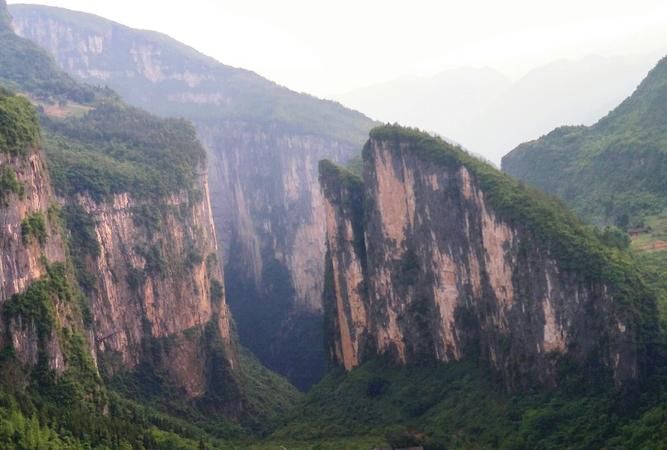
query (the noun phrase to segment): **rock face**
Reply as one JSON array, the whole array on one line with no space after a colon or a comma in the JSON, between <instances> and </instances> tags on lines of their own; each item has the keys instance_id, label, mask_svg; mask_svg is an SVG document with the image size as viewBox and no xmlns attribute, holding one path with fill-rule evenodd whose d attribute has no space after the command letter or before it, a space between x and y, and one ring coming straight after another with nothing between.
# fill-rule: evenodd
<instances>
[{"instance_id":1,"label":"rock face","mask_svg":"<svg viewBox=\"0 0 667 450\"><path fill-rule=\"evenodd\" d=\"M323 264L324 258L324 212L317 176L317 161L323 158L344 162L356 155L372 123L369 119L337 104L290 91L247 71L226 66L164 36L131 29L97 17L53 8L19 6L12 8L14 30L50 52L62 68L79 79L113 88L128 102L162 115L184 116L194 122L208 154L212 207L225 264L225 284L241 341L258 355L265 365L287 376L301 388L310 385L324 373L326 362L321 342Z\"/></svg>"},{"instance_id":2,"label":"rock face","mask_svg":"<svg viewBox=\"0 0 667 450\"><path fill-rule=\"evenodd\" d=\"M57 216L56 202L41 151L36 142L27 143L15 142L15 148L4 148L24 131L18 123L20 117L32 117L31 126L38 137L38 127L35 112L27 102L3 91L0 95L1 106L0 111L0 142L0 199L0 344L11 348L24 369L32 369L42 362L58 376L68 368L58 330L72 327L78 331L82 328L80 318L66 300L47 289L43 289L44 295L30 295L31 302L43 301L42 305L50 311L48 319L33 309L22 308L28 303L22 296L29 290L37 291L47 283L54 265L62 266L66 259L66 252ZM11 100L13 107L6 106Z\"/></svg>"},{"instance_id":3,"label":"rock face","mask_svg":"<svg viewBox=\"0 0 667 450\"><path fill-rule=\"evenodd\" d=\"M444 362L479 356L498 373L509 389L528 384L556 384L558 362L568 359L583 367L605 368L618 383L639 378L643 365L639 323L651 317L640 318L624 301L627 294L610 278L588 275L572 268L572 258L560 258L562 238L542 239L540 228L519 210L511 212L502 201L501 193L516 196L512 201L539 212L541 208L513 180L443 142L410 130L388 127L374 130L364 152L363 182L328 163L321 164L320 178L325 198L328 257L327 288L325 294L331 359L349 369L376 355L385 355L398 364L416 364L432 361ZM559 226L573 233L586 234L567 214ZM587 260L594 272L606 273L608 260ZM562 220L555 214L547 220ZM652 304L642 297L638 302Z\"/></svg>"},{"instance_id":4,"label":"rock face","mask_svg":"<svg viewBox=\"0 0 667 450\"><path fill-rule=\"evenodd\" d=\"M222 127L199 127L199 134L208 147L211 182L215 190L212 194L214 216L224 247L226 282L231 308L238 326L240 338L271 368L289 376L298 386L305 387L316 380L325 368L322 347L322 297L325 247L325 226L324 205L317 179L317 162L324 157L342 162L356 153L352 145L321 137L294 134L247 123L227 123Z\"/></svg>"},{"instance_id":5,"label":"rock face","mask_svg":"<svg viewBox=\"0 0 667 450\"><path fill-rule=\"evenodd\" d=\"M239 363L231 332L231 322L222 287L222 274L217 256L217 243L211 212L206 176L202 174L197 187L200 195L172 195L159 204L134 199L129 193L117 194L110 201L98 202L87 196L80 195L76 200L78 207L94 220L94 235L98 245L97 255L87 255L87 270L94 278L88 293L91 303L96 349L101 366L108 375L133 369L142 364L148 364L169 374L170 382L181 388L189 398L205 395L208 385L207 375L210 371L211 355L207 354L208 341L213 337L220 340L228 369L231 374Z\"/></svg>"},{"instance_id":6,"label":"rock face","mask_svg":"<svg viewBox=\"0 0 667 450\"><path fill-rule=\"evenodd\" d=\"M4 200L4 205L0 205L0 223L2 227L0 238L0 245L2 256L0 263L0 299L4 301L14 294L24 292L30 284L46 275L46 268L41 259L45 257L49 262L64 262L65 256L63 241L58 228L58 224L53 222L53 216L49 212L49 208L56 205L45 164L39 149L31 149L26 156L14 156L0 153L0 169L4 173L12 173L21 187L21 194L11 193ZM44 221L47 235L42 243L37 239L23 239L22 224L25 219L37 213Z\"/></svg>"}]
</instances>

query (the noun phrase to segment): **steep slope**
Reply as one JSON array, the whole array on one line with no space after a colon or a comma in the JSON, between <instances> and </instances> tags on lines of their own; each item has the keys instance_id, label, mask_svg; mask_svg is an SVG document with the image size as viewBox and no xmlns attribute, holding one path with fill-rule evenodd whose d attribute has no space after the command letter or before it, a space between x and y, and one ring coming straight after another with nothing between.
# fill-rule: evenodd
<instances>
[{"instance_id":1,"label":"steep slope","mask_svg":"<svg viewBox=\"0 0 667 450\"><path fill-rule=\"evenodd\" d=\"M591 127L562 127L537 140L519 146L503 158L503 170L541 189L559 196L583 216L597 223L618 223L627 227L628 220L640 222L644 215L660 212L666 205L667 199L664 195L664 178L665 150L667 146L667 125L665 121L665 97L667 93L667 60L663 59L648 75L633 94L607 116Z\"/></svg>"},{"instance_id":2,"label":"steep slope","mask_svg":"<svg viewBox=\"0 0 667 450\"><path fill-rule=\"evenodd\" d=\"M234 381L233 369L238 364L217 256L217 247L204 170L204 153L191 126L183 121L157 119L144 112L119 105L103 104L79 118L45 121L48 132L46 144L57 192L67 199L64 209L66 222L74 236L72 243L79 280L90 298L97 352L103 369L108 376L147 364L152 370L167 374L166 378L191 398L203 397L213 382ZM212 340L220 340L226 368L207 367L215 358L209 351ZM229 372L218 381L209 378L214 371Z\"/></svg>"},{"instance_id":3,"label":"steep slope","mask_svg":"<svg viewBox=\"0 0 667 450\"><path fill-rule=\"evenodd\" d=\"M61 244L48 231L60 215L67 232L68 249L78 284L83 288L82 310L86 315L89 346L104 377L152 376L177 397L192 401L216 400L211 411L226 416L238 417L243 407L239 384L237 351L226 303L205 171L205 154L192 126L183 120L162 119L121 104L112 93L81 85L58 70L51 58L33 44L7 30L0 35L3 51L13 48L11 63L18 66L3 73L15 76L6 83L18 87L44 112L41 120L45 128L43 143L59 202L29 197L33 205L11 208L6 220L23 222L9 226L13 240L18 233L35 248L28 256L10 244L7 250L11 259L3 260L3 272L16 278L2 289L8 296L31 280L45 274L35 241L44 246L45 257L65 261ZM18 177L3 167L3 188L16 194L22 190L21 185L33 179L34 189L47 194L51 190L40 171L43 165L38 159L22 165ZM14 140L27 133L17 129L2 141L13 152ZM49 220L45 219L44 209L49 208ZM92 94L81 98L79 92ZM23 122L31 117L21 114Z\"/></svg>"},{"instance_id":4,"label":"steep slope","mask_svg":"<svg viewBox=\"0 0 667 450\"><path fill-rule=\"evenodd\" d=\"M600 380L608 376L620 385L631 385L651 371L652 345L658 335L654 294L648 289L627 254L603 244L598 236L584 227L555 200L523 186L489 166L441 140L413 130L396 127L375 128L364 150L363 182L327 162L321 164L321 180L326 199L328 264L326 293L331 357L348 370L380 354L397 364L419 364L479 358L512 390L528 386L557 385L563 364L570 364Z\"/></svg>"},{"instance_id":5,"label":"steep slope","mask_svg":"<svg viewBox=\"0 0 667 450\"><path fill-rule=\"evenodd\" d=\"M159 114L183 116L193 120L208 154L213 214L222 248L228 297L242 343L251 348L266 365L286 375L299 386L306 387L321 376L326 365L321 345L321 304L324 252L323 204L317 180L317 161L323 158L343 162L356 154L372 124L369 119L337 104L290 91L247 71L226 66L158 33L139 31L93 16L54 8L18 5L11 8L17 32L45 48L68 73L79 79L115 88L126 101Z\"/></svg>"},{"instance_id":6,"label":"steep slope","mask_svg":"<svg viewBox=\"0 0 667 450\"><path fill-rule=\"evenodd\" d=\"M58 204L52 188L41 148L41 137L36 110L26 99L0 88L0 254L0 345L2 349L0 360L0 394L3 398L3 408L12 405L12 395L23 396L22 406L36 408L31 399L39 399L39 410L43 412L53 405L67 405L69 410L62 413L60 423L67 428L80 417L102 413L107 404L90 344L88 305L76 286L58 213ZM14 443L26 433L27 427L14 433ZM32 443L40 431L33 428Z\"/></svg>"}]
</instances>

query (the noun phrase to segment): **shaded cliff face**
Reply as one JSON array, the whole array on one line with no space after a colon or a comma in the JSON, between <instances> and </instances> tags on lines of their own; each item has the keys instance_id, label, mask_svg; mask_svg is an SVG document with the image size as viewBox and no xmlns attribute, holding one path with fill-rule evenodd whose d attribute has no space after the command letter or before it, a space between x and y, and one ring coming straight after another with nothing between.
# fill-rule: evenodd
<instances>
[{"instance_id":1,"label":"shaded cliff face","mask_svg":"<svg viewBox=\"0 0 667 450\"><path fill-rule=\"evenodd\" d=\"M638 278L632 279L638 292L628 294L617 280L616 270L625 270L634 277L631 267L616 268L609 249L603 249L578 225L567 215L557 212L560 207L548 198L541 204L510 179L443 142L418 133L397 128L376 129L364 152L363 213L363 237L359 236L359 211L352 216L342 199L352 192L334 171L321 178L326 199L329 259L333 274L333 292L324 296L334 302L337 326L332 336L335 360L349 369L363 362L369 353L386 355L399 364L415 364L431 361L450 361L480 356L500 375L509 388L530 384L555 384L559 362L569 360L585 368L611 372L617 383L638 378L642 367L641 325L656 320L649 315L638 317L635 309L627 304L628 296L651 309L656 307ZM579 256L588 273L573 267L580 263L573 255ZM564 235L545 236L551 226ZM539 220L552 221L542 229ZM540 218L537 214L550 212L550 216Z\"/></svg>"},{"instance_id":2,"label":"shaded cliff face","mask_svg":"<svg viewBox=\"0 0 667 450\"><path fill-rule=\"evenodd\" d=\"M298 387L305 387L318 380L325 368L322 331L322 303L325 245L324 241L325 227L324 205L317 180L317 161L326 157L342 162L354 155L355 147L326 138L289 133L274 127L267 128L253 124L236 122L215 126L199 126L199 135L208 146L214 217L223 246L228 297L241 339L268 367L288 376Z\"/></svg>"},{"instance_id":3,"label":"shaded cliff face","mask_svg":"<svg viewBox=\"0 0 667 450\"><path fill-rule=\"evenodd\" d=\"M17 33L32 40L51 53L62 68L77 78L114 88L129 102L160 114L184 116L192 120L208 153L212 206L225 264L225 283L241 341L258 355L264 364L288 377L302 389L320 378L326 366L321 337L324 246L324 210L317 178L317 161L323 158L343 162L356 155L372 122L362 115L334 103L290 91L250 72L225 66L165 36L131 29L97 17L53 8L21 6L12 8Z\"/></svg>"}]
</instances>

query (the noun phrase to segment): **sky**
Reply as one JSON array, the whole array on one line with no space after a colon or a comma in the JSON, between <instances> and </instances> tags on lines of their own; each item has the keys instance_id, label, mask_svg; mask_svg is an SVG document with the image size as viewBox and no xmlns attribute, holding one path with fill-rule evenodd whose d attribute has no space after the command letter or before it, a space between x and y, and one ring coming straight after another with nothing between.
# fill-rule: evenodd
<instances>
[{"instance_id":1,"label":"sky","mask_svg":"<svg viewBox=\"0 0 667 450\"><path fill-rule=\"evenodd\" d=\"M330 97L356 88L383 82L405 76L428 76L447 69L466 66L494 68L516 79L531 69L558 59L577 58L592 54L607 56L667 50L667 2L663 0L439 0L342 0L322 2L317 0L197 0L180 1L146 0L38 0L37 3L94 13L132 27L161 31L226 64L249 69L292 89L324 97ZM9 4L26 2L8 0Z\"/></svg>"}]
</instances>

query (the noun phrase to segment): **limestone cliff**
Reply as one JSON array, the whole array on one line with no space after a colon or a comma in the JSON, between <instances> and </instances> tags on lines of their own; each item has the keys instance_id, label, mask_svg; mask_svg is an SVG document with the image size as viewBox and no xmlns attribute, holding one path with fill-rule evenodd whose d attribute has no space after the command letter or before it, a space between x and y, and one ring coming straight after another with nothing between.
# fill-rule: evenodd
<instances>
[{"instance_id":1,"label":"limestone cliff","mask_svg":"<svg viewBox=\"0 0 667 450\"><path fill-rule=\"evenodd\" d=\"M199 126L199 135L210 150L209 158L214 218L224 246L223 253L226 264L226 284L229 294L231 308L238 326L240 338L271 368L289 376L298 385L303 387L315 380L324 368L322 353L322 303L325 245L325 225L324 206L317 179L317 162L324 157L341 162L347 160L355 153L354 147L328 138L290 133L275 127L267 128L250 123L230 122L222 126Z\"/></svg>"},{"instance_id":2,"label":"limestone cliff","mask_svg":"<svg viewBox=\"0 0 667 450\"><path fill-rule=\"evenodd\" d=\"M84 333L82 319L70 287L65 267L66 251L62 237L55 199L40 147L39 126L34 108L24 99L0 89L0 330L0 345L10 348L23 369L46 368L58 376L63 374L69 365L65 339L61 333ZM12 358L4 358L5 371Z\"/></svg>"},{"instance_id":3,"label":"limestone cliff","mask_svg":"<svg viewBox=\"0 0 667 450\"><path fill-rule=\"evenodd\" d=\"M525 187L441 140L398 127L386 127L374 130L364 152L363 182L325 162L321 168L321 181L325 199L329 274L326 294L332 359L350 369L376 354L385 355L401 365L482 357L510 388L524 385L556 383L559 364L567 360L585 369L607 370L618 383L638 379L646 362L646 330L655 326L653 299L626 258L602 244L555 201Z\"/></svg>"},{"instance_id":4,"label":"limestone cliff","mask_svg":"<svg viewBox=\"0 0 667 450\"><path fill-rule=\"evenodd\" d=\"M317 179L317 161L323 158L344 162L357 154L373 121L334 103L291 91L248 71L227 66L203 55L165 36L128 28L101 18L55 8L18 5L12 7L13 23L18 34L32 40L53 55L60 66L74 77L115 89L126 101L161 115L183 116L193 121L208 154L213 212L222 250L229 304L236 320L241 341L258 355L267 366L284 374L302 388L312 384L324 372L325 364L321 341L323 263L324 259L324 210Z\"/></svg>"},{"instance_id":5,"label":"limestone cliff","mask_svg":"<svg viewBox=\"0 0 667 450\"><path fill-rule=\"evenodd\" d=\"M233 372L238 363L222 282L222 275L217 256L217 245L210 207L206 177L202 175L198 183L198 195L174 194L163 200L162 204L134 198L130 193L117 194L107 201L97 202L87 195L78 195L75 205L92 219L98 250L92 255L87 255L85 265L93 281L87 293L90 298L96 347L103 370L109 375L133 369L147 363L168 374L170 382L182 389L189 398L205 395L208 387L211 358L207 351L211 335L221 340L229 372Z\"/></svg>"}]
</instances>

